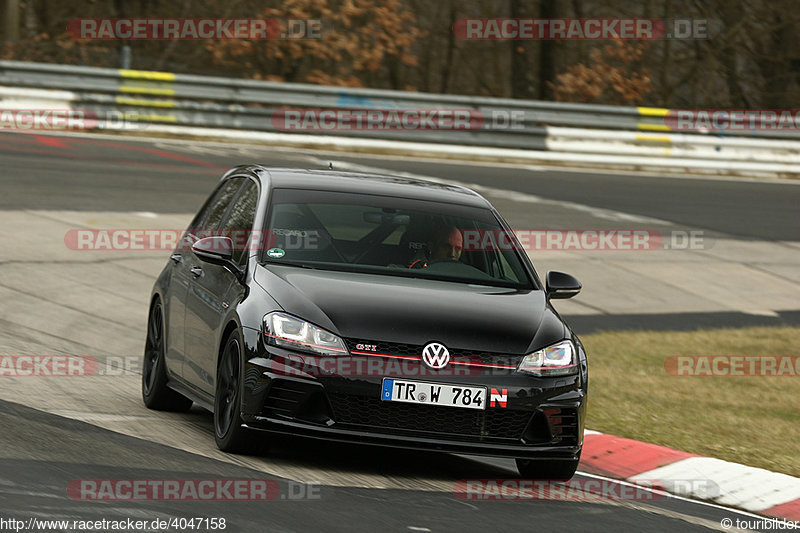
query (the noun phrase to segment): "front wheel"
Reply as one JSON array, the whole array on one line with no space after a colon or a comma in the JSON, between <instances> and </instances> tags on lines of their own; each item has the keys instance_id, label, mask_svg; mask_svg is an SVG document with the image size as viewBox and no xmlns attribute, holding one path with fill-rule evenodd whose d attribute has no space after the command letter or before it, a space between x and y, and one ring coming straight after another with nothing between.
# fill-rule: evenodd
<instances>
[{"instance_id":1,"label":"front wheel","mask_svg":"<svg viewBox=\"0 0 800 533\"><path fill-rule=\"evenodd\" d=\"M150 409L167 411L184 412L190 409L193 402L167 386L168 379L166 371L163 307L159 299L153 305L149 316L142 374L142 395L145 405Z\"/></svg>"},{"instance_id":2,"label":"front wheel","mask_svg":"<svg viewBox=\"0 0 800 533\"><path fill-rule=\"evenodd\" d=\"M567 481L573 477L578 467L580 456L572 460L540 460L516 459L516 464L521 477L528 479L538 480Z\"/></svg>"},{"instance_id":3,"label":"front wheel","mask_svg":"<svg viewBox=\"0 0 800 533\"><path fill-rule=\"evenodd\" d=\"M218 366L214 408L214 423L216 444L220 450L232 453L245 453L251 451L254 447L253 436L247 429L242 427L243 423L241 416L241 393L240 389L242 348L239 331L234 331L227 340Z\"/></svg>"}]
</instances>

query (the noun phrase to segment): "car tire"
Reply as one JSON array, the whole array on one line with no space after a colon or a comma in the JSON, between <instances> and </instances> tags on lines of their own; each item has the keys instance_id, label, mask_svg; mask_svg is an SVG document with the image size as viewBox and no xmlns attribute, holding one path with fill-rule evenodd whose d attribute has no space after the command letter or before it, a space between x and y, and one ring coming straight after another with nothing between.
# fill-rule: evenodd
<instances>
[{"instance_id":1,"label":"car tire","mask_svg":"<svg viewBox=\"0 0 800 533\"><path fill-rule=\"evenodd\" d=\"M168 380L166 372L163 306L159 299L152 305L148 321L147 334L142 371L142 396L144 403L149 409L165 411L186 412L191 408L193 402L175 391L169 388L167 384Z\"/></svg>"},{"instance_id":2,"label":"car tire","mask_svg":"<svg viewBox=\"0 0 800 533\"><path fill-rule=\"evenodd\" d=\"M521 477L526 479L560 481L568 481L573 477L577 469L580 458L580 454L577 459L569 460L553 460L549 461L543 460L516 459L516 464Z\"/></svg>"},{"instance_id":3,"label":"car tire","mask_svg":"<svg viewBox=\"0 0 800 533\"><path fill-rule=\"evenodd\" d=\"M241 417L241 391L240 387L241 379L242 343L240 334L237 329L229 335L225 342L218 366L213 413L216 444L220 450L231 453L247 453L255 450L256 440L252 432L241 426L244 422Z\"/></svg>"}]
</instances>

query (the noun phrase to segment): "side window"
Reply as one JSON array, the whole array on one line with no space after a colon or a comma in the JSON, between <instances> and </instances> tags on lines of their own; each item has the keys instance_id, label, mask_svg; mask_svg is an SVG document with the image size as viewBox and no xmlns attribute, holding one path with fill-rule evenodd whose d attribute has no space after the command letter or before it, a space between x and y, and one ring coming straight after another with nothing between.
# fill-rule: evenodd
<instances>
[{"instance_id":1,"label":"side window","mask_svg":"<svg viewBox=\"0 0 800 533\"><path fill-rule=\"evenodd\" d=\"M212 230L217 229L223 217L243 182L245 178L232 178L224 183L217 191L210 202L206 206L202 213L196 218L196 223L192 225L191 230Z\"/></svg>"},{"instance_id":2,"label":"side window","mask_svg":"<svg viewBox=\"0 0 800 533\"><path fill-rule=\"evenodd\" d=\"M220 229L224 230L224 234L229 235L234 242L233 259L236 263L240 265L244 264L247 254L249 232L253 229L254 220L258 201L258 187L253 181L247 180Z\"/></svg>"}]
</instances>

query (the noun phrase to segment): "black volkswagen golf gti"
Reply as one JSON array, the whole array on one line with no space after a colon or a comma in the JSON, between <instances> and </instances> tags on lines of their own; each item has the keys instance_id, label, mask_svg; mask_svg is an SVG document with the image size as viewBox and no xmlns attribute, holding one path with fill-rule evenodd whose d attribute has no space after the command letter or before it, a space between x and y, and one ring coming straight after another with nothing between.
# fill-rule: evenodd
<instances>
[{"instance_id":1,"label":"black volkswagen golf gti","mask_svg":"<svg viewBox=\"0 0 800 533\"><path fill-rule=\"evenodd\" d=\"M581 343L552 307L550 299L574 297L582 286L573 276L549 271L544 287L508 225L484 198L467 188L399 177L321 170L280 169L243 165L228 171L192 222L156 282L151 296L142 381L144 403L151 409L186 411L194 402L212 412L217 445L224 451L246 452L261 435L272 432L357 443L515 458L521 475L538 479L568 479L574 474L580 456L587 399L587 359Z\"/></svg>"}]
</instances>

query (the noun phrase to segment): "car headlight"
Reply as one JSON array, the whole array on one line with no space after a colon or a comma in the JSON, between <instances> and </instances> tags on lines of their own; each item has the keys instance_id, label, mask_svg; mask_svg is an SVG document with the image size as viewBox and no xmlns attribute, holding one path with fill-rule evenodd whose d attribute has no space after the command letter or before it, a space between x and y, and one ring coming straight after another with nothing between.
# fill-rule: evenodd
<instances>
[{"instance_id":1,"label":"car headlight","mask_svg":"<svg viewBox=\"0 0 800 533\"><path fill-rule=\"evenodd\" d=\"M568 340L564 340L540 350L529 354L525 356L518 366L518 371L523 372L530 373L537 376L560 376L578 373L577 353L572 342Z\"/></svg>"},{"instance_id":2,"label":"car headlight","mask_svg":"<svg viewBox=\"0 0 800 533\"><path fill-rule=\"evenodd\" d=\"M268 343L286 349L321 355L348 355L349 353L342 339L334 334L300 319L281 312L271 312L264 317L264 328Z\"/></svg>"}]
</instances>

